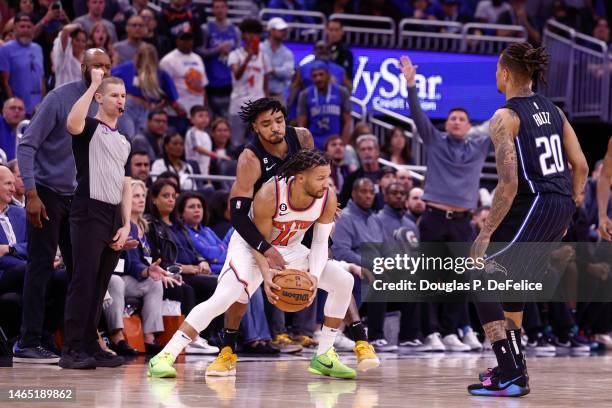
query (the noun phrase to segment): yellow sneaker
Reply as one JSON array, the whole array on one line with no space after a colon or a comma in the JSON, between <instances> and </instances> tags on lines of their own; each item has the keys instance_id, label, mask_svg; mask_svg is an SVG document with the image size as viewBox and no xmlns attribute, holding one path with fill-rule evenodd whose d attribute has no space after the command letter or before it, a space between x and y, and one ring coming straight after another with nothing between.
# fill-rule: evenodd
<instances>
[{"instance_id":1,"label":"yellow sneaker","mask_svg":"<svg viewBox=\"0 0 612 408\"><path fill-rule=\"evenodd\" d=\"M312 337L305 335L301 335L293 338L293 340L300 344L301 344L302 347L307 348L316 348L318 345L318 341L314 340Z\"/></svg>"},{"instance_id":2,"label":"yellow sneaker","mask_svg":"<svg viewBox=\"0 0 612 408\"><path fill-rule=\"evenodd\" d=\"M271 343L272 346L279 349L281 353L296 353L302 351L303 348L301 344L292 340L287 333L282 333L275 336Z\"/></svg>"},{"instance_id":3,"label":"yellow sneaker","mask_svg":"<svg viewBox=\"0 0 612 408\"><path fill-rule=\"evenodd\" d=\"M236 374L236 367L237 355L233 353L232 349L228 345L222 349L217 357L207 368L205 374L208 376L222 376L220 377L235 376Z\"/></svg>"},{"instance_id":4,"label":"yellow sneaker","mask_svg":"<svg viewBox=\"0 0 612 408\"><path fill-rule=\"evenodd\" d=\"M376 354L373 346L366 341L357 341L354 349L353 350L356 355L358 363L357 368L360 371L367 371L371 369L376 368L380 365L380 361Z\"/></svg>"}]
</instances>

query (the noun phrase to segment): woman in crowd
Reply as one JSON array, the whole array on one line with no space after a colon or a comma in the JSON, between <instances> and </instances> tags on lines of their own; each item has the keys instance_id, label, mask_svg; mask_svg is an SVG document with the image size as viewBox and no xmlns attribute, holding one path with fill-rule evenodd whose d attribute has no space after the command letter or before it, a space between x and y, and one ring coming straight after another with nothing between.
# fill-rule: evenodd
<instances>
[{"instance_id":1,"label":"woman in crowd","mask_svg":"<svg viewBox=\"0 0 612 408\"><path fill-rule=\"evenodd\" d=\"M113 63L117 60L115 51L111 41L111 36L109 32L107 27L101 22L96 22L93 26L89 35L89 40L86 48L99 48L104 50L108 54L110 58Z\"/></svg>"},{"instance_id":2,"label":"woman in crowd","mask_svg":"<svg viewBox=\"0 0 612 408\"><path fill-rule=\"evenodd\" d=\"M157 354L160 350L160 346L155 343L155 333L163 331L162 308L164 293L164 288L172 288L181 286L181 281L174 278L166 271L159 266L159 262L152 262L150 255L150 248L145 235L148 229L148 223L143 217L146 199L146 188L144 182L137 180L132 180L131 232L130 236L138 240L138 247L125 251L121 256L125 260L123 276L113 276L108 289L113 301L104 311L110 334L111 348L121 355L134 355L138 352L128 345L123 335L123 316L125 305L125 297L139 297L143 299L141 313L146 354Z\"/></svg>"},{"instance_id":3,"label":"woman in crowd","mask_svg":"<svg viewBox=\"0 0 612 408\"><path fill-rule=\"evenodd\" d=\"M165 71L159 69L157 52L153 46L148 44L142 44L136 54L133 61L127 61L113 68L112 75L122 78L126 85L127 99L125 107L126 122L125 120L125 132L132 137L142 129L146 128L148 114L150 110L172 106L179 116L185 115L185 112L177 102L178 96L173 80Z\"/></svg>"},{"instance_id":4,"label":"woman in crowd","mask_svg":"<svg viewBox=\"0 0 612 408\"><path fill-rule=\"evenodd\" d=\"M181 276L184 282L193 288L196 302L201 303L210 297L216 288L216 276L210 276L211 272L210 266L195 249L189 233L176 216L176 203L177 191L174 182L167 179L157 180L152 186L148 197L151 212L147 217L149 228L146 237L150 245L152 259L160 259L160 266L165 269L170 268L180 270ZM210 346L203 338L197 338L191 344L192 348L191 352L198 352L204 354L214 354L218 353L218 348ZM217 326L213 325L212 330Z\"/></svg>"},{"instance_id":5,"label":"woman in crowd","mask_svg":"<svg viewBox=\"0 0 612 408\"><path fill-rule=\"evenodd\" d=\"M55 88L67 83L81 80L82 76L81 66L85 52L87 43L87 33L77 24L67 24L62 30L58 36L54 41L51 57L53 65L53 71L55 74Z\"/></svg>"},{"instance_id":6,"label":"woman in crowd","mask_svg":"<svg viewBox=\"0 0 612 408\"><path fill-rule=\"evenodd\" d=\"M235 176L237 159L241 151L235 147L231 142L231 131L229 123L225 118L216 118L211 125L211 135L213 143L213 150L218 158L211 160L210 167L210 174L221 175ZM216 189L230 189L232 183L228 182L216 182L214 184Z\"/></svg>"},{"instance_id":7,"label":"woman in crowd","mask_svg":"<svg viewBox=\"0 0 612 408\"><path fill-rule=\"evenodd\" d=\"M148 7L140 10L139 16L144 20L146 34L142 39L156 48L158 56L163 56L170 52L174 47L173 43L166 36L157 34L156 31L158 25L158 21L154 11Z\"/></svg>"},{"instance_id":8,"label":"woman in crowd","mask_svg":"<svg viewBox=\"0 0 612 408\"><path fill-rule=\"evenodd\" d=\"M166 135L163 140L163 157L154 161L151 169L151 173L156 174L160 174L166 171L172 172L178 175L180 182L181 190L185 191L197 189L197 182L188 176L194 174L194 170L190 164L183 160L184 154L184 139L179 133L174 134Z\"/></svg>"},{"instance_id":9,"label":"woman in crowd","mask_svg":"<svg viewBox=\"0 0 612 408\"><path fill-rule=\"evenodd\" d=\"M383 158L399 165L406 165L413 164L410 141L405 134L403 129L399 127L394 127L391 131L386 134L383 146L384 151Z\"/></svg>"}]
</instances>

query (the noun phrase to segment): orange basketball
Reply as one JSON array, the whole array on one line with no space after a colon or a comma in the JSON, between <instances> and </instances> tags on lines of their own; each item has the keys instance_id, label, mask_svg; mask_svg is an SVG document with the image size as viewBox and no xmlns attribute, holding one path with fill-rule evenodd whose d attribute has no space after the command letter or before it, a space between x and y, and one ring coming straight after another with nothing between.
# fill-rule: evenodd
<instances>
[{"instance_id":1,"label":"orange basketball","mask_svg":"<svg viewBox=\"0 0 612 408\"><path fill-rule=\"evenodd\" d=\"M296 312L305 308L313 292L310 288L312 287L313 283L309 274L303 271L294 269L286 269L274 276L273 281L276 285L280 286L281 290L272 290L279 298L275 306L286 312Z\"/></svg>"}]
</instances>

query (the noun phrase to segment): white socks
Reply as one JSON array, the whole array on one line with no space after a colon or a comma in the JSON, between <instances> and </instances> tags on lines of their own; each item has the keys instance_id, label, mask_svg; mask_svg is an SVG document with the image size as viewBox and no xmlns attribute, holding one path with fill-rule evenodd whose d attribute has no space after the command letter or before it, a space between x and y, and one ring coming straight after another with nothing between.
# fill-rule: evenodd
<instances>
[{"instance_id":1,"label":"white socks","mask_svg":"<svg viewBox=\"0 0 612 408\"><path fill-rule=\"evenodd\" d=\"M327 352L331 347L332 349L337 333L338 333L338 329L331 328L324 325L322 327L321 334L319 338L319 343L317 351L317 355L321 355Z\"/></svg>"},{"instance_id":2,"label":"white socks","mask_svg":"<svg viewBox=\"0 0 612 408\"><path fill-rule=\"evenodd\" d=\"M192 342L192 339L186 334L180 330L177 330L171 339L167 344L162 351L162 353L165 352L171 353L175 361L177 357L186 346Z\"/></svg>"}]
</instances>

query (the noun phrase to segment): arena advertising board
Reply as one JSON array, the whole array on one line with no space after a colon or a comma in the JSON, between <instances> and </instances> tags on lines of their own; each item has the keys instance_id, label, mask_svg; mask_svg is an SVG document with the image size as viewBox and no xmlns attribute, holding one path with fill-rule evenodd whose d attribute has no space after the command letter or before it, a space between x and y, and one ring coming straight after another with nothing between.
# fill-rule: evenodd
<instances>
[{"instance_id":1,"label":"arena advertising board","mask_svg":"<svg viewBox=\"0 0 612 408\"><path fill-rule=\"evenodd\" d=\"M473 120L482 121L489 119L497 109L504 105L504 96L496 90L495 75L497 56L450 53L409 51L394 49L367 48L353 47L354 62L353 71L353 96L364 102L368 109L379 107L405 115L409 114L407 99L406 83L400 71L400 56L409 55L415 65L418 65L417 86L422 107L431 119L442 119L446 117L450 109L456 107L466 108ZM296 64L305 64L313 59L313 46L309 44L288 43L288 47L295 53Z\"/></svg>"}]
</instances>

